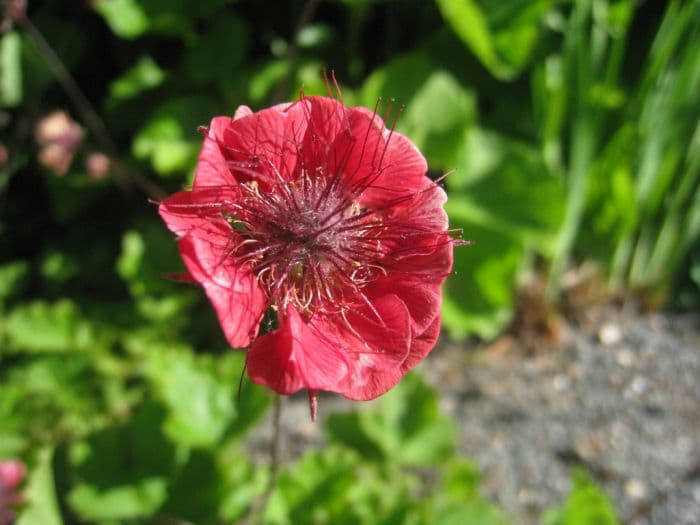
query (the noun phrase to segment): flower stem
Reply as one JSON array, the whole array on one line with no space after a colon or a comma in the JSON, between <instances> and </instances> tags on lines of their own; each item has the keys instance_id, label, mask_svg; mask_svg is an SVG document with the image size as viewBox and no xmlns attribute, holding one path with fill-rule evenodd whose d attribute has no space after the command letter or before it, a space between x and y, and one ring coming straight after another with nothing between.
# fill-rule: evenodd
<instances>
[{"instance_id":1,"label":"flower stem","mask_svg":"<svg viewBox=\"0 0 700 525\"><path fill-rule=\"evenodd\" d=\"M272 423L272 434L270 438L269 454L270 458L269 462L270 474L267 484L264 491L257 500L253 502L243 523L252 525L254 524L263 523L265 512L276 483L280 466L280 447L282 434L281 421L283 400L283 396L277 395L275 398Z\"/></svg>"}]
</instances>

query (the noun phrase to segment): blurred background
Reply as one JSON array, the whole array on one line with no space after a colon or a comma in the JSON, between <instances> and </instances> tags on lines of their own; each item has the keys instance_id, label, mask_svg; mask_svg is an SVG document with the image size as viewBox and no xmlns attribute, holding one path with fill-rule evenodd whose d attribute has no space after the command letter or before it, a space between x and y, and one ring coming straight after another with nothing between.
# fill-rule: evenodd
<instances>
[{"instance_id":1,"label":"blurred background","mask_svg":"<svg viewBox=\"0 0 700 525\"><path fill-rule=\"evenodd\" d=\"M26 470L0 469L0 522L24 525L95 524L494 524L694 524L700 522L700 339L695 315L700 303L700 2L693 0L293 0L274 2L247 0L1 0L0 10L0 464L19 459ZM321 71L333 70L347 104L373 107L378 99L405 107L396 126L424 151L434 177L447 173L450 221L475 245L457 249L454 273L445 286L442 342L422 366L376 403L356 404L322 395L319 424L310 424L304 397L288 399L276 426L272 394L242 379L243 353L229 350L201 289L163 278L182 269L174 240L158 218L154 202L190 183L202 139L196 128L244 103L257 109L304 94L326 94ZM280 438L277 455L269 456L275 434Z\"/></svg>"}]
</instances>

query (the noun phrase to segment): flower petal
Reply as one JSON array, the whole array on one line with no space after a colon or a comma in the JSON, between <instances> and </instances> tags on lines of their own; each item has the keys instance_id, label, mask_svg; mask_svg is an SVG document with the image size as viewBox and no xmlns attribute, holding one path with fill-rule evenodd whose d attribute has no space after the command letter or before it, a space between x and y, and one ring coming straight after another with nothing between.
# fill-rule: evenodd
<instances>
[{"instance_id":1,"label":"flower petal","mask_svg":"<svg viewBox=\"0 0 700 525\"><path fill-rule=\"evenodd\" d=\"M255 180L270 187L288 180L294 175L298 156L307 124L305 113L306 100L293 104L282 104L232 120L223 131L219 146L224 163L233 178L239 182Z\"/></svg>"},{"instance_id":2,"label":"flower petal","mask_svg":"<svg viewBox=\"0 0 700 525\"><path fill-rule=\"evenodd\" d=\"M344 332L345 350L352 361L352 373L338 392L351 399L364 400L371 399L380 395L393 387L403 374L400 367L409 355L411 340L411 321L407 307L398 296L392 294L370 299L372 306L361 307L348 312L347 318L351 331L344 325L339 325Z\"/></svg>"},{"instance_id":3,"label":"flower petal","mask_svg":"<svg viewBox=\"0 0 700 525\"><path fill-rule=\"evenodd\" d=\"M267 299L254 276L246 269L240 268L232 263L229 256L231 245L236 239L230 231L225 235L205 234L198 230L180 239L179 244L180 253L187 268L194 279L202 285L216 312L225 335L230 345L234 348L246 347L257 334L259 325L267 305Z\"/></svg>"},{"instance_id":4,"label":"flower petal","mask_svg":"<svg viewBox=\"0 0 700 525\"><path fill-rule=\"evenodd\" d=\"M220 212L229 210L230 204L236 197L236 191L231 188L210 187L186 192L178 192L163 200L159 206L159 213L169 229L179 237L182 237L191 231L201 230L210 232L214 230L215 235L220 232L222 226L229 230Z\"/></svg>"},{"instance_id":5,"label":"flower petal","mask_svg":"<svg viewBox=\"0 0 700 525\"><path fill-rule=\"evenodd\" d=\"M295 308L289 305L282 321L280 328L255 340L247 357L247 369L252 380L257 383L266 385L281 394L290 394L304 388L315 390L336 390L347 374L349 366L347 358L342 351L342 343L332 331L326 332L321 331L318 326L304 322Z\"/></svg>"},{"instance_id":6,"label":"flower petal","mask_svg":"<svg viewBox=\"0 0 700 525\"><path fill-rule=\"evenodd\" d=\"M371 283L368 288L376 295L393 293L404 303L408 310L411 320L411 329L413 334L421 334L431 325L440 312L441 306L441 285L437 283L427 283L421 280L407 278L390 274L389 276Z\"/></svg>"},{"instance_id":7,"label":"flower petal","mask_svg":"<svg viewBox=\"0 0 700 525\"><path fill-rule=\"evenodd\" d=\"M441 316L438 314L424 332L418 336L413 338L409 355L400 368L404 374L410 370L424 359L430 352L434 348L440 333Z\"/></svg>"},{"instance_id":8,"label":"flower petal","mask_svg":"<svg viewBox=\"0 0 700 525\"><path fill-rule=\"evenodd\" d=\"M231 187L236 185L236 180L231 173L228 167L221 149L224 139L225 130L230 126L233 121L232 117L214 117L211 122L200 153L195 175L193 186L195 188L218 187Z\"/></svg>"}]
</instances>

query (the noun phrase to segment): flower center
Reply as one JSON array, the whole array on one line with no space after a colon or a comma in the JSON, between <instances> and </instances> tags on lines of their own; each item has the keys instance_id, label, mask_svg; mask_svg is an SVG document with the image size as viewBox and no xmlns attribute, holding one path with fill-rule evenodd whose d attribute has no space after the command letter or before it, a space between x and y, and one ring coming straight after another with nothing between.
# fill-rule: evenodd
<instances>
[{"instance_id":1,"label":"flower center","mask_svg":"<svg viewBox=\"0 0 700 525\"><path fill-rule=\"evenodd\" d=\"M353 195L334 179L329 179L318 172L314 178L304 171L297 179L277 184L263 192L255 181L242 185L243 194L237 210L226 218L242 239L232 251L239 264L250 264L253 272L273 305L282 308L291 302L303 316L311 317L317 311L328 313L346 310L356 303L359 289L383 273L382 261L385 251L381 241L382 221L376 214L363 210Z\"/></svg>"}]
</instances>

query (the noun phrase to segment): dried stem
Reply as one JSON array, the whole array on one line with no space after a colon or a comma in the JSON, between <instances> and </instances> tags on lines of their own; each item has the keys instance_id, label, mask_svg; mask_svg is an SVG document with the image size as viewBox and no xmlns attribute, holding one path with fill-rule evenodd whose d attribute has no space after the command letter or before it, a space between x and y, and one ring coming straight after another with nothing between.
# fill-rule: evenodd
<instances>
[{"instance_id":1,"label":"dried stem","mask_svg":"<svg viewBox=\"0 0 700 525\"><path fill-rule=\"evenodd\" d=\"M150 198L154 200L161 200L167 195L159 186L146 177L127 166L118 158L118 150L106 127L104 122L80 88L60 58L43 36L26 15L18 17L16 21L33 43L60 85L75 107L81 118L106 154L110 157L114 172L119 182L127 182L136 186Z\"/></svg>"}]
</instances>

